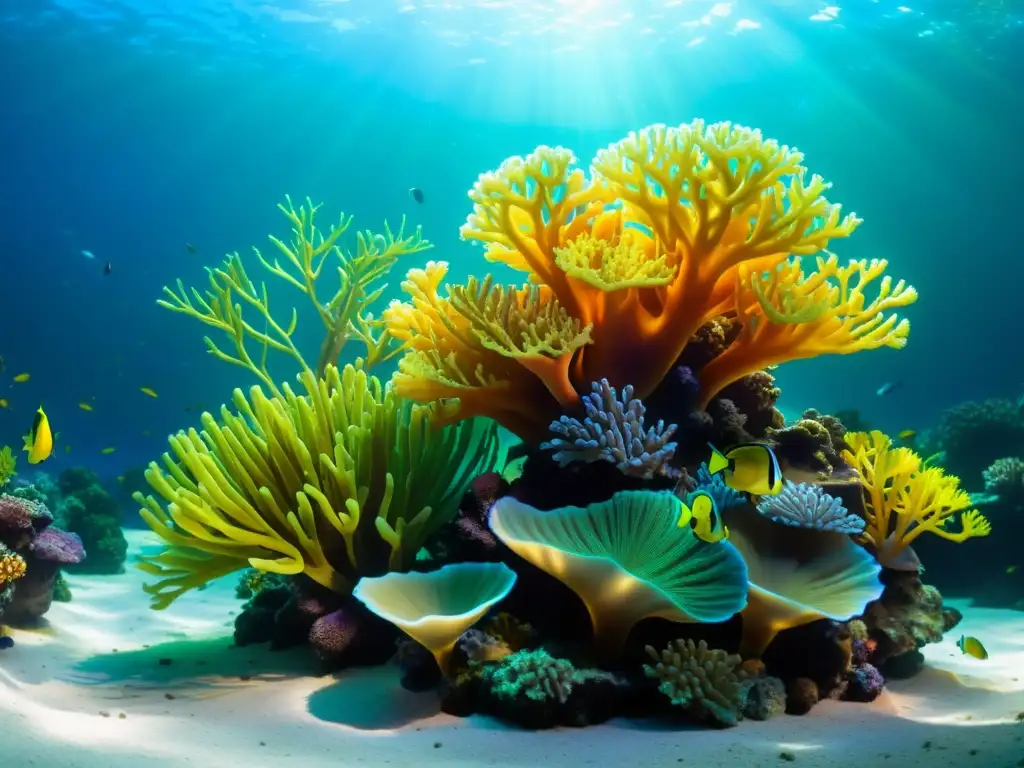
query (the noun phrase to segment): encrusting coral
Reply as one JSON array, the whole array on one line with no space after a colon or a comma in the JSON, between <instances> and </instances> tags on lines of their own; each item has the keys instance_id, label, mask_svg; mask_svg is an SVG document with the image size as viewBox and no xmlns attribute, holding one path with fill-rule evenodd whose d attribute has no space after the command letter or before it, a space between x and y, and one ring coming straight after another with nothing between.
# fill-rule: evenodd
<instances>
[{"instance_id":1,"label":"encrusting coral","mask_svg":"<svg viewBox=\"0 0 1024 768\"><path fill-rule=\"evenodd\" d=\"M487 414L526 440L539 441L551 420L572 409L592 382L607 379L612 386L634 385L636 397L645 398L670 371L689 342L706 323L724 315L739 323L739 334L700 373L702 406L729 384L774 363L816 355L904 345L908 323L887 312L915 301L914 289L883 277L877 298L868 302L863 289L883 276L885 261L855 261L842 267L834 256L818 260L818 271L807 276L790 257L819 254L832 239L848 237L860 222L823 198L829 185L817 176L807 178L800 153L741 126L697 121L676 127L650 126L597 153L589 179L568 149L541 147L526 157L508 158L496 172L482 174L470 194L474 207L461 236L486 244L485 258L527 273L530 285L498 289L488 279L438 295L447 266L438 263L410 273L404 285L411 301L392 304L382 315L389 332L406 345L395 381L398 393L422 402L445 401L445 419Z\"/></svg>"},{"instance_id":2,"label":"encrusting coral","mask_svg":"<svg viewBox=\"0 0 1024 768\"><path fill-rule=\"evenodd\" d=\"M139 567L160 579L147 587L156 608L164 608L186 591L247 566L288 575L304 574L332 591L346 594L360 576L407 569L428 536L454 515L470 478L491 467L497 450L493 424L474 421L432 430L430 409L397 399L391 387L351 365L340 371L330 365L318 381L308 369L299 377L306 394L297 394L285 383L280 396L267 397L259 386L252 387L248 398L238 389L233 396L238 415L222 407L219 421L204 412L201 431L194 429L170 437L171 452L163 455L163 466L153 461L145 476L167 507L151 495L136 494L143 518L170 547L143 560Z\"/></svg>"},{"instance_id":3,"label":"encrusting coral","mask_svg":"<svg viewBox=\"0 0 1024 768\"><path fill-rule=\"evenodd\" d=\"M992 527L985 517L971 507L970 495L959 487L959 479L946 473L938 466L927 466L911 448L893 446L890 438L877 430L869 433L851 432L844 437L850 448L843 453L844 459L858 470L865 495L866 523L862 539L873 547L880 562L887 567L899 570L918 570L919 564L909 545L925 531L954 542L962 542L969 538L988 535ZM950 527L958 516L960 524L959 531Z\"/></svg>"}]
</instances>

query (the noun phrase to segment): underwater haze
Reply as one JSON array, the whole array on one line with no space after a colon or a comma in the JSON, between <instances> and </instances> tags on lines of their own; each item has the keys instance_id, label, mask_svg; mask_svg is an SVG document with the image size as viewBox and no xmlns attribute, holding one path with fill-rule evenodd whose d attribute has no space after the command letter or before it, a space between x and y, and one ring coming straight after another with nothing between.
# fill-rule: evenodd
<instances>
[{"instance_id":1,"label":"underwater haze","mask_svg":"<svg viewBox=\"0 0 1024 768\"><path fill-rule=\"evenodd\" d=\"M318 766L774 766L1020 767L1024 758L1024 357L1021 352L1024 0L230 0L0 0L0 765L80 768Z\"/></svg>"}]
</instances>

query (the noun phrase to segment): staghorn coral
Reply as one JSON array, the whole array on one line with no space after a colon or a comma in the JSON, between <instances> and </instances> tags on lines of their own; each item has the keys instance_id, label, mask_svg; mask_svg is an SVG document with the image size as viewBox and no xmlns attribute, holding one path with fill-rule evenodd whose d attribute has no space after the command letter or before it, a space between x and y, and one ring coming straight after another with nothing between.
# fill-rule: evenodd
<instances>
[{"instance_id":1,"label":"staghorn coral","mask_svg":"<svg viewBox=\"0 0 1024 768\"><path fill-rule=\"evenodd\" d=\"M364 363L367 369L391 359L400 351L387 329L367 311L385 290L381 282L400 257L432 248L418 227L411 236L404 236L405 219L396 234L385 222L383 235L359 231L354 252L347 252L338 244L353 220L343 214L326 234L315 223L320 207L308 200L296 209L289 196L278 207L293 226L290 244L271 235L270 239L284 262L266 257L254 247L255 256L265 270L306 295L326 330L314 373L323 378L329 365L337 365L347 343L354 338L366 345ZM298 363L302 371L312 371L293 340L298 327L298 314L294 307L286 324L272 315L266 283L254 284L238 252L228 255L220 267L208 270L210 287L204 294L177 281L177 291L165 286L159 306L192 317L228 336L235 352L226 352L209 337L204 338L208 351L217 358L249 370L272 394L281 395L267 366L269 350L286 354ZM320 292L319 280L325 265L332 274L336 269L340 285L327 299ZM253 323L242 313L247 306L261 317ZM256 345L258 353L251 352L248 343Z\"/></svg>"},{"instance_id":2,"label":"staghorn coral","mask_svg":"<svg viewBox=\"0 0 1024 768\"><path fill-rule=\"evenodd\" d=\"M306 371L299 377L306 394L297 394L285 383L282 396L268 398L257 385L247 397L238 389L233 393L238 415L222 407L219 421L204 412L201 432L194 429L169 437L171 453L163 455L163 466L152 462L145 477L167 507L153 496L134 495L145 521L169 546L158 554L146 557L139 567L160 579L147 587L155 608L164 608L184 592L247 566L288 575L303 574L334 592L347 593L359 577L408 568L427 537L454 516L468 481L495 460L496 444L493 424L468 422L438 430L430 429L430 410L397 399L392 388L350 365L341 372L329 365L323 380Z\"/></svg>"},{"instance_id":3,"label":"staghorn coral","mask_svg":"<svg viewBox=\"0 0 1024 768\"><path fill-rule=\"evenodd\" d=\"M763 498L757 505L757 512L775 522L796 527L838 532L846 534L859 534L863 532L865 525L864 519L847 511L840 500L829 495L820 486L806 483L794 484L786 480L781 493L776 496Z\"/></svg>"},{"instance_id":4,"label":"staghorn coral","mask_svg":"<svg viewBox=\"0 0 1024 768\"><path fill-rule=\"evenodd\" d=\"M626 475L649 479L657 475L678 476L678 472L668 465L675 451L676 443L669 441L677 427L673 424L666 426L662 420L645 430L645 407L639 399L633 397L633 386L624 386L620 398L605 378L592 384L592 393L582 398L586 413L583 422L565 415L549 426L558 437L541 444L541 449L554 451L553 458L562 468L574 461L592 462L605 461L613 464Z\"/></svg>"},{"instance_id":5,"label":"staghorn coral","mask_svg":"<svg viewBox=\"0 0 1024 768\"><path fill-rule=\"evenodd\" d=\"M742 330L738 339L700 372L702 401L705 405L728 384L752 373L782 362L828 354L846 354L883 347L902 348L906 344L910 328L909 322L891 311L916 302L916 290L901 280L894 285L886 274L887 260L853 261L841 267L837 256L830 254L827 259L817 257L817 272L805 276L799 258L784 261L765 273L746 264L740 266L735 310ZM865 288L880 278L878 296L867 302Z\"/></svg>"},{"instance_id":6,"label":"staghorn coral","mask_svg":"<svg viewBox=\"0 0 1024 768\"><path fill-rule=\"evenodd\" d=\"M818 254L832 239L850 236L860 221L823 198L829 186L818 176L807 177L801 154L744 127L698 121L676 127L650 126L597 153L589 180L569 149L541 147L526 157L510 157L496 172L481 175L470 194L474 207L461 236L485 244L485 257L526 273L545 305L557 303L560 343L527 355L498 355L479 343L497 323L501 334L526 338L518 322L513 329L492 309L469 318L437 294L444 267L414 270L404 285L411 301L391 304L383 318L389 331L406 344L395 386L400 394L422 402L450 400L444 419L486 413L531 443L542 438L544 425L575 404L578 393L605 377L616 388L632 382L638 397L645 399L676 364L687 345L710 323L717 322L724 351L703 367L701 405L706 405L726 386L773 363L827 353L843 353L906 342L907 323L882 313L914 301L914 289L882 279L879 298L865 305L863 288L883 275L885 262L854 262L842 268L834 257L820 260L818 272L806 277L786 256Z\"/></svg>"},{"instance_id":7,"label":"staghorn coral","mask_svg":"<svg viewBox=\"0 0 1024 768\"><path fill-rule=\"evenodd\" d=\"M998 495L1001 500L1014 505L1024 503L1024 461L1016 457L1000 458L992 463L983 473L986 492Z\"/></svg>"},{"instance_id":8,"label":"staghorn coral","mask_svg":"<svg viewBox=\"0 0 1024 768\"><path fill-rule=\"evenodd\" d=\"M672 704L682 707L694 717L721 727L735 726L742 715L744 688L742 684L745 674L740 667L741 658L721 650L710 650L703 639L696 645L692 639L675 641L660 653L650 646L645 647L646 653L655 662L655 666L643 665L645 676L659 680L659 690L670 698Z\"/></svg>"},{"instance_id":9,"label":"staghorn coral","mask_svg":"<svg viewBox=\"0 0 1024 768\"><path fill-rule=\"evenodd\" d=\"M843 453L843 459L856 468L859 473L865 496L866 525L861 539L873 547L880 563L890 568L916 571L919 565L909 546L922 533L929 532L951 541L962 542L969 538L988 535L992 527L985 517L970 507L970 495L959 487L959 479L946 473L937 466L925 467L920 457L909 448L895 448L889 437L878 431L867 433L848 432L845 438L850 448ZM949 527L958 516L960 524L959 531Z\"/></svg>"}]
</instances>

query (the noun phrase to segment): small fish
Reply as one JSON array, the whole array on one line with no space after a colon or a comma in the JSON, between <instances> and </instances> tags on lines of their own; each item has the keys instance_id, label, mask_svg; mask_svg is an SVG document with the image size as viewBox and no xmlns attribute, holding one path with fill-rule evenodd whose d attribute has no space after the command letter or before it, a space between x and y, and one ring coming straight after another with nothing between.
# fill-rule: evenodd
<instances>
[{"instance_id":1,"label":"small fish","mask_svg":"<svg viewBox=\"0 0 1024 768\"><path fill-rule=\"evenodd\" d=\"M140 391L145 394L156 399L158 396L157 392L151 388L143 386L144 387L140 387Z\"/></svg>"},{"instance_id":2,"label":"small fish","mask_svg":"<svg viewBox=\"0 0 1024 768\"><path fill-rule=\"evenodd\" d=\"M197 250L194 245L193 245L189 242L185 242L185 247L187 251L191 254L196 254Z\"/></svg>"},{"instance_id":3,"label":"small fish","mask_svg":"<svg viewBox=\"0 0 1024 768\"><path fill-rule=\"evenodd\" d=\"M1017 569L1017 565L1012 565L1007 567L1005 572L1008 576L1009 575L1013 574Z\"/></svg>"},{"instance_id":4,"label":"small fish","mask_svg":"<svg viewBox=\"0 0 1024 768\"><path fill-rule=\"evenodd\" d=\"M5 409L9 407L9 400L5 398L0 398L0 408Z\"/></svg>"},{"instance_id":5,"label":"small fish","mask_svg":"<svg viewBox=\"0 0 1024 768\"><path fill-rule=\"evenodd\" d=\"M24 438L24 450L28 455L28 463L37 464L49 458L53 448L54 436L51 430L48 419L41 405L37 411L29 432Z\"/></svg>"},{"instance_id":6,"label":"small fish","mask_svg":"<svg viewBox=\"0 0 1024 768\"><path fill-rule=\"evenodd\" d=\"M988 659L988 653L981 641L974 637L961 635L956 644L963 654L968 655L976 659L983 660Z\"/></svg>"},{"instance_id":7,"label":"small fish","mask_svg":"<svg viewBox=\"0 0 1024 768\"><path fill-rule=\"evenodd\" d=\"M112 454L116 451L116 447L107 447L100 450L101 454L106 455Z\"/></svg>"},{"instance_id":8,"label":"small fish","mask_svg":"<svg viewBox=\"0 0 1024 768\"><path fill-rule=\"evenodd\" d=\"M728 538L728 531L716 509L714 501L709 493L702 491L698 491L690 496L689 506L680 500L682 508L677 523L677 527L684 527L688 525L697 537L705 542L714 544Z\"/></svg>"},{"instance_id":9,"label":"small fish","mask_svg":"<svg viewBox=\"0 0 1024 768\"><path fill-rule=\"evenodd\" d=\"M103 272L104 276L109 276L112 272L112 263L108 261L105 265Z\"/></svg>"},{"instance_id":10,"label":"small fish","mask_svg":"<svg viewBox=\"0 0 1024 768\"><path fill-rule=\"evenodd\" d=\"M81 255L88 259L95 259L95 256L91 251L87 250L81 250Z\"/></svg>"},{"instance_id":11,"label":"small fish","mask_svg":"<svg viewBox=\"0 0 1024 768\"><path fill-rule=\"evenodd\" d=\"M89 412L93 411L93 406L87 402L83 401L78 403L78 406L81 410Z\"/></svg>"},{"instance_id":12,"label":"small fish","mask_svg":"<svg viewBox=\"0 0 1024 768\"><path fill-rule=\"evenodd\" d=\"M890 394L902 386L902 382L897 380L892 382L886 382L876 390L876 395L880 397Z\"/></svg>"},{"instance_id":13,"label":"small fish","mask_svg":"<svg viewBox=\"0 0 1024 768\"><path fill-rule=\"evenodd\" d=\"M23 383L29 381L31 375L28 373L21 373L12 378L14 382Z\"/></svg>"},{"instance_id":14,"label":"small fish","mask_svg":"<svg viewBox=\"0 0 1024 768\"><path fill-rule=\"evenodd\" d=\"M900 440L907 441L911 441L915 439L917 434L916 430L909 429L903 430L898 433L897 436Z\"/></svg>"},{"instance_id":15,"label":"small fish","mask_svg":"<svg viewBox=\"0 0 1024 768\"><path fill-rule=\"evenodd\" d=\"M71 452L71 448L70 444L65 444L64 448L64 452L66 453L70 453Z\"/></svg>"},{"instance_id":16,"label":"small fish","mask_svg":"<svg viewBox=\"0 0 1024 768\"><path fill-rule=\"evenodd\" d=\"M424 202L424 194L421 189L414 187L409 189L409 193L412 198L416 203L421 204Z\"/></svg>"},{"instance_id":17,"label":"small fish","mask_svg":"<svg viewBox=\"0 0 1024 768\"><path fill-rule=\"evenodd\" d=\"M708 470L711 476L724 471L724 481L727 486L738 491L760 496L772 496L780 494L783 486L782 473L773 450L769 446L759 443L748 443L736 446L724 454L709 443L712 453L708 463Z\"/></svg>"}]
</instances>

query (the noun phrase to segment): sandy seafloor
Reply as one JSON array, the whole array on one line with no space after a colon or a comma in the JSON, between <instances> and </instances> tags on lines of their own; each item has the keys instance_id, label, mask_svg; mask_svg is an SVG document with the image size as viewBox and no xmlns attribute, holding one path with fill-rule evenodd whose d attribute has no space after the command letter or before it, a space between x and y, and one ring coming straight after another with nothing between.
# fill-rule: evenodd
<instances>
[{"instance_id":1,"label":"sandy seafloor","mask_svg":"<svg viewBox=\"0 0 1024 768\"><path fill-rule=\"evenodd\" d=\"M587 729L523 732L484 718L459 719L440 713L434 693L410 694L399 687L394 667L348 672L335 677L315 677L307 650L272 653L261 647L231 648L232 623L240 608L232 577L184 597L165 612L152 611L140 586L145 576L131 567L124 577L70 577L74 601L51 608L48 628L36 632L13 631L17 646L0 653L0 765L4 768L161 768L181 765L217 768L392 766L632 766L652 768L686 765L714 768L852 766L1007 768L1024 764L1024 724L1016 721L1024 706L1024 613L957 606L966 614L961 629L985 640L991 659L981 662L959 654L953 636L925 650L930 667L911 681L896 682L872 705L824 702L805 717L782 716L766 722L747 721L728 731L710 731L664 723L617 721ZM131 558L155 542L149 534L130 530Z\"/></svg>"}]
</instances>

